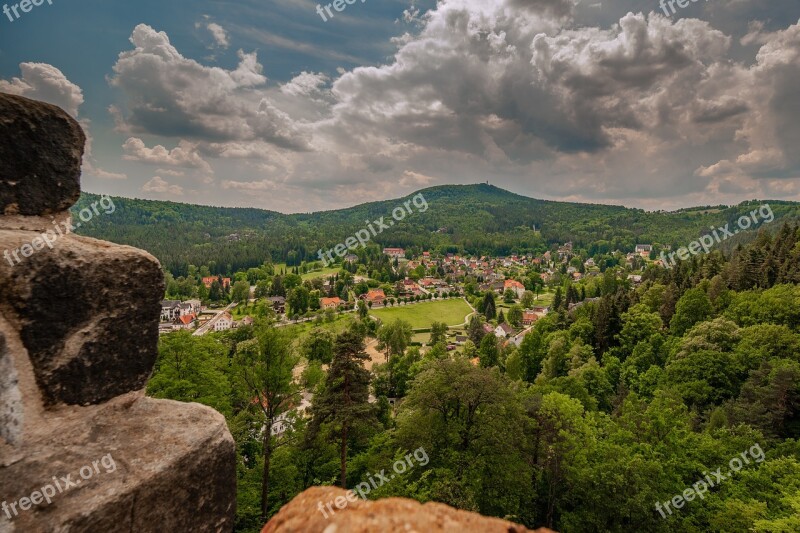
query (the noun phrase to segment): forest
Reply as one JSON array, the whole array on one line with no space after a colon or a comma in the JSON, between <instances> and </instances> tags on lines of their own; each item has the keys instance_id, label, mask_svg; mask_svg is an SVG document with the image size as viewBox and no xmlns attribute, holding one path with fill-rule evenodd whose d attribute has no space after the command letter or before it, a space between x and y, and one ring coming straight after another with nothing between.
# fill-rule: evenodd
<instances>
[{"instance_id":1,"label":"forest","mask_svg":"<svg viewBox=\"0 0 800 533\"><path fill-rule=\"evenodd\" d=\"M427 351L410 342L410 327L401 320L378 324L366 311L319 320L299 343L292 328L279 328L267 311L251 326L200 338L183 331L162 337L160 358L147 390L151 396L204 403L225 414L238 447L238 493L237 531L257 531L279 508L309 486L329 483L351 488L420 448L430 459L372 491L368 497L405 496L422 502L435 501L536 527L547 526L561 532L800 532L800 226L784 222L772 232L762 230L751 242L679 262L673 270L648 266L639 285L628 284L610 267L600 276L575 284L565 278L547 316L538 321L519 346L499 341L480 326L487 321L496 324L492 294L469 325L469 340L456 351L445 348L446 327L434 323ZM614 242L639 240L653 224L669 222L664 234L677 236L694 228L704 214L648 215L598 206L593 226L619 221ZM366 338L376 338L386 361L367 370ZM305 390L314 392L306 416L293 416ZM490 241L519 219L517 214L485 234ZM287 431L274 435L263 429L288 420ZM458 246L481 246L464 235ZM503 220L499 210L491 220Z\"/></svg>"},{"instance_id":2,"label":"forest","mask_svg":"<svg viewBox=\"0 0 800 533\"><path fill-rule=\"evenodd\" d=\"M80 234L145 249L157 257L165 268L175 276L186 276L190 265L207 265L213 274L230 275L237 271L258 267L266 261L296 266L305 261L316 261L318 249L327 250L363 228L366 221L389 215L395 207L421 193L431 207L423 213L416 212L372 240L379 246L402 247L413 252L423 250L497 256L543 252L554 245L571 241L592 255L619 250L627 253L640 243L677 247L696 239L712 226L731 223L761 203L753 201L734 206L708 206L669 212L652 212L616 206L538 200L518 195L488 184L438 186L422 190L400 199L368 203L345 209L315 213L290 215L248 208L220 208L160 201L113 198L116 210L112 215L97 217L77 230ZM800 208L796 202L769 201L777 221L800 216ZM100 197L85 192L72 210L75 214ZM741 242L738 236L725 244L731 249Z\"/></svg>"}]
</instances>

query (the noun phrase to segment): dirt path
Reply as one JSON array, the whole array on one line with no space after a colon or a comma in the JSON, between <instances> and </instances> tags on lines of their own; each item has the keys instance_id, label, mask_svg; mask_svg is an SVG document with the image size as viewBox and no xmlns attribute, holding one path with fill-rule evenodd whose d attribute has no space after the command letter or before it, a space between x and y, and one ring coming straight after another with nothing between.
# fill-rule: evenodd
<instances>
[{"instance_id":1,"label":"dirt path","mask_svg":"<svg viewBox=\"0 0 800 533\"><path fill-rule=\"evenodd\" d=\"M366 344L365 352L369 355L371 359L365 362L365 368L371 371L374 364L382 364L386 362L386 358L384 353L377 350L377 339L373 339Z\"/></svg>"}]
</instances>

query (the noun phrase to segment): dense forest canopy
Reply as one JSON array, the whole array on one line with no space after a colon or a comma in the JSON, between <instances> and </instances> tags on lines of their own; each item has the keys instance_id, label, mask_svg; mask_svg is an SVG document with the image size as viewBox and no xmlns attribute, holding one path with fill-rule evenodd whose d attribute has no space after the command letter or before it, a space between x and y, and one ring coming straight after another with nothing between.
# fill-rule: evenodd
<instances>
[{"instance_id":1,"label":"dense forest canopy","mask_svg":"<svg viewBox=\"0 0 800 533\"><path fill-rule=\"evenodd\" d=\"M297 494L313 484L339 484L351 488L415 450L425 450L427 460L370 493L369 497L403 496L511 519L530 527L547 526L562 532L719 532L792 533L800 528L800 227L783 223L774 235L762 230L747 246L737 246L727 258L718 250L680 262L674 269L646 266L639 286L630 285L622 268L609 268L600 276L559 284L548 315L537 321L518 346L497 339L484 325L495 327L495 296L488 290L468 329L469 340L454 351L445 346L446 327L434 322L427 351L411 344L412 328L401 320L379 325L363 307L357 314L320 317L299 344L293 339L301 331L278 327L268 312L254 324L214 336L194 337L184 331L162 337L160 358L147 392L158 397L204 402L225 414L237 443L239 484L237 531L258 531L265 520ZM299 401L298 385L315 394L307 417L297 419L285 434L270 436L262 431ZM365 339L375 338L387 361L365 371ZM306 365L298 382L291 375L300 357ZM399 401L393 411L388 398Z\"/></svg>"}]
</instances>

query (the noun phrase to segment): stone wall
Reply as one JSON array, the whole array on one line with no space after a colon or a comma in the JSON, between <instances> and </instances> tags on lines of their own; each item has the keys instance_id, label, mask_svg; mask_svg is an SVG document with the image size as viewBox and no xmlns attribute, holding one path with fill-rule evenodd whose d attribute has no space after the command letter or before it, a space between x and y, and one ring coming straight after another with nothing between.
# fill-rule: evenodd
<instances>
[{"instance_id":1,"label":"stone wall","mask_svg":"<svg viewBox=\"0 0 800 533\"><path fill-rule=\"evenodd\" d=\"M58 107L0 93L0 349L0 532L231 531L235 509L235 447L222 415L201 405L146 398L142 392L157 356L158 323L165 282L158 261L144 251L70 234L69 208L79 198L81 162L85 137L79 125Z\"/></svg>"}]
</instances>

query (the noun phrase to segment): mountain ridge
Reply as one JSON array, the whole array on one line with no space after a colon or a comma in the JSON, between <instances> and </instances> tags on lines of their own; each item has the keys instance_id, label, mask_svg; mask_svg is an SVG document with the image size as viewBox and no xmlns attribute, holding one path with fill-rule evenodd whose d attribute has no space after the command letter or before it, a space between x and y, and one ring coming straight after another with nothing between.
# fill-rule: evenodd
<instances>
[{"instance_id":1,"label":"mountain ridge","mask_svg":"<svg viewBox=\"0 0 800 533\"><path fill-rule=\"evenodd\" d=\"M189 264L209 264L214 272L224 273L261 264L266 260L296 264L317 259L317 249L329 249L380 217L390 218L393 209L421 194L427 208L423 211L412 205L404 220L396 223L391 229L371 237L374 245L500 255L515 253L540 253L559 243L570 241L591 254L618 250L629 251L638 243L681 246L697 238L712 225L722 226L763 203L759 201L747 201L734 206L700 206L672 212L645 210L620 206L534 199L485 183L473 185L441 185L423 189L399 198L369 202L346 208L308 213L287 214L256 208L217 207L165 201L111 197L115 205L114 213L99 215L79 229L81 234L145 249L157 257L167 269L177 274L185 272ZM770 200L776 219L800 217L800 203ZM73 209L74 215L97 199L98 195L85 193Z\"/></svg>"}]
</instances>

